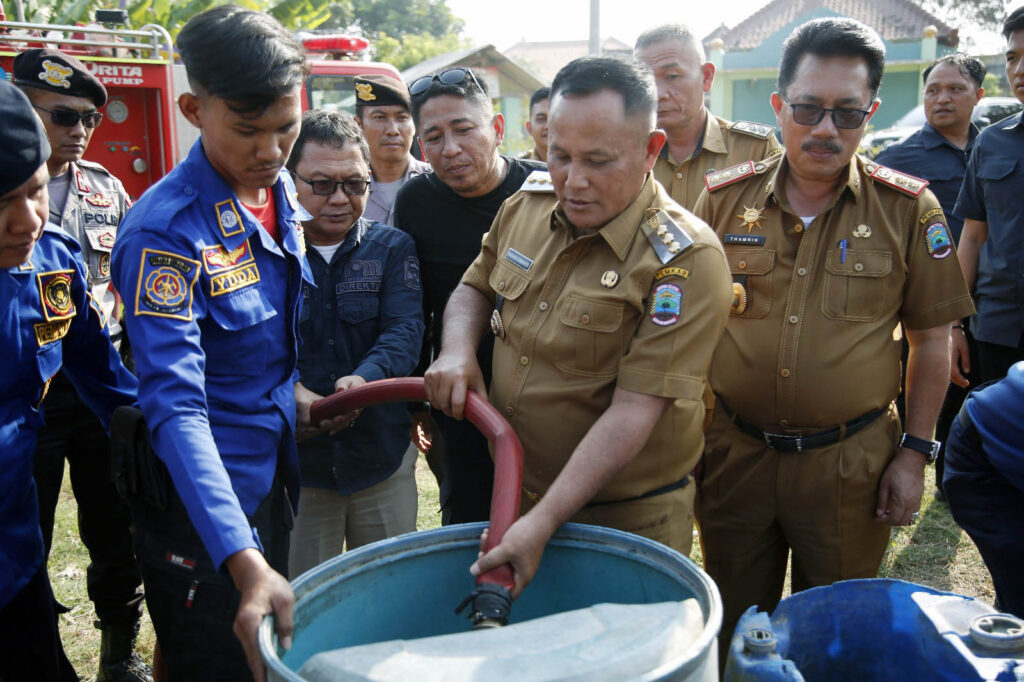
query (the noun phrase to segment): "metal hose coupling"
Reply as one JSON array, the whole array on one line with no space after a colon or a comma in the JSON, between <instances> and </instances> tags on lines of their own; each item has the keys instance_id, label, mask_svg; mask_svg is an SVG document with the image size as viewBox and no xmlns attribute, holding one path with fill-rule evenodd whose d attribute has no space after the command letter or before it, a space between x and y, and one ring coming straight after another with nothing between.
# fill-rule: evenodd
<instances>
[{"instance_id":1,"label":"metal hose coupling","mask_svg":"<svg viewBox=\"0 0 1024 682\"><path fill-rule=\"evenodd\" d=\"M507 625L510 613L512 600L510 590L504 586L492 583L486 582L478 585L455 609L455 613L459 614L472 603L468 616L475 630L501 627Z\"/></svg>"}]
</instances>

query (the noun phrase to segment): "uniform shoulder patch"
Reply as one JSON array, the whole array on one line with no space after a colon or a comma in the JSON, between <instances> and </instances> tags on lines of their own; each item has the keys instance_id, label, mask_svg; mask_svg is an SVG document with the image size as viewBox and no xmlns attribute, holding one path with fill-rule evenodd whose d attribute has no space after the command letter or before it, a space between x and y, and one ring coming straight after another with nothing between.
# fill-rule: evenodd
<instances>
[{"instance_id":1,"label":"uniform shoulder patch","mask_svg":"<svg viewBox=\"0 0 1024 682\"><path fill-rule=\"evenodd\" d=\"M87 169L100 172L108 176L113 177L109 170L102 165L98 163L84 159L79 159L76 163L80 166Z\"/></svg>"},{"instance_id":2,"label":"uniform shoulder patch","mask_svg":"<svg viewBox=\"0 0 1024 682\"><path fill-rule=\"evenodd\" d=\"M687 234L682 229L666 211L657 209L649 209L649 213L641 227L662 264L666 264L693 245L693 239Z\"/></svg>"},{"instance_id":3,"label":"uniform shoulder patch","mask_svg":"<svg viewBox=\"0 0 1024 682\"><path fill-rule=\"evenodd\" d=\"M873 179L915 197L919 196L928 185L928 181L890 168L872 163L865 165L865 169Z\"/></svg>"},{"instance_id":4,"label":"uniform shoulder patch","mask_svg":"<svg viewBox=\"0 0 1024 682\"><path fill-rule=\"evenodd\" d=\"M732 130L763 139L771 137L774 133L774 127L769 125L747 121L735 121L728 127Z\"/></svg>"},{"instance_id":5,"label":"uniform shoulder patch","mask_svg":"<svg viewBox=\"0 0 1024 682\"><path fill-rule=\"evenodd\" d=\"M520 189L522 191L541 193L554 192L552 180L549 172L542 170L534 170L526 179Z\"/></svg>"},{"instance_id":6,"label":"uniform shoulder patch","mask_svg":"<svg viewBox=\"0 0 1024 682\"><path fill-rule=\"evenodd\" d=\"M705 176L706 185L709 192L711 192L734 183L742 179L755 175L757 171L755 167L757 164L753 161L747 161L722 170L709 173Z\"/></svg>"},{"instance_id":7,"label":"uniform shoulder patch","mask_svg":"<svg viewBox=\"0 0 1024 682\"><path fill-rule=\"evenodd\" d=\"M190 321L192 317L193 290L200 273L200 262L171 252L147 248L142 250L135 302L135 312L136 316L147 315Z\"/></svg>"}]
</instances>

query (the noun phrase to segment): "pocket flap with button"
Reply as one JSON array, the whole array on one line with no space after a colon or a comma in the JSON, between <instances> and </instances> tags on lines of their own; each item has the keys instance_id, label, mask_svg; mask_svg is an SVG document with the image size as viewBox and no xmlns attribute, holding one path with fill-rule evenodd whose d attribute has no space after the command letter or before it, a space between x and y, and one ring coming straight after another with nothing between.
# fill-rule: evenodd
<instances>
[{"instance_id":1,"label":"pocket flap with button","mask_svg":"<svg viewBox=\"0 0 1024 682\"><path fill-rule=\"evenodd\" d=\"M978 174L979 177L986 180L1001 180L1013 173L1017 166L1018 160L1011 158L992 158L987 160L979 165Z\"/></svg>"},{"instance_id":2,"label":"pocket flap with button","mask_svg":"<svg viewBox=\"0 0 1024 682\"><path fill-rule=\"evenodd\" d=\"M892 267L891 262L892 253L885 251L872 251L852 249L847 249L844 263L841 249L831 249L827 251L826 264L826 269L830 274L857 277L882 277L890 273Z\"/></svg>"},{"instance_id":3,"label":"pocket flap with button","mask_svg":"<svg viewBox=\"0 0 1024 682\"><path fill-rule=\"evenodd\" d=\"M277 312L257 286L249 286L227 296L211 299L209 309L210 315L221 328L231 331L235 331L248 328L275 316Z\"/></svg>"},{"instance_id":4,"label":"pocket flap with button","mask_svg":"<svg viewBox=\"0 0 1024 682\"><path fill-rule=\"evenodd\" d=\"M603 302L574 295L570 295L563 303L560 313L560 319L563 324L571 327L598 332L609 332L614 331L620 327L623 313L623 303Z\"/></svg>"},{"instance_id":5,"label":"pocket flap with button","mask_svg":"<svg viewBox=\"0 0 1024 682\"><path fill-rule=\"evenodd\" d=\"M726 249L726 255L731 274L737 275L742 274L754 276L765 275L773 270L775 255L775 249L732 247Z\"/></svg>"},{"instance_id":6,"label":"pocket flap with button","mask_svg":"<svg viewBox=\"0 0 1024 682\"><path fill-rule=\"evenodd\" d=\"M376 318L379 313L379 299L374 296L353 296L349 294L342 294L337 297L337 306L339 317L343 320L350 323L357 323Z\"/></svg>"},{"instance_id":7,"label":"pocket flap with button","mask_svg":"<svg viewBox=\"0 0 1024 682\"><path fill-rule=\"evenodd\" d=\"M499 261L490 275L489 283L495 293L508 300L515 300L526 290L530 282L530 277L513 266Z\"/></svg>"}]
</instances>

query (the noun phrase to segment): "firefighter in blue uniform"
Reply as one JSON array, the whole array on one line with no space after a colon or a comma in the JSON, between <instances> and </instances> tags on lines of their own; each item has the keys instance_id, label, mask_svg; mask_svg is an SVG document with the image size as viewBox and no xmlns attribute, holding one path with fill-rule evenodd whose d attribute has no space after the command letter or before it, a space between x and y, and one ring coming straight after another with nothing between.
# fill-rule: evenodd
<instances>
[{"instance_id":1,"label":"firefighter in blue uniform","mask_svg":"<svg viewBox=\"0 0 1024 682\"><path fill-rule=\"evenodd\" d=\"M27 98L13 86L0 79L0 237L0 351L6 367L0 375L0 679L10 682L25 680L78 680L60 645L55 603L47 576L32 467L37 431L45 421L40 406L52 379L62 367L81 397L107 427L114 408L133 403L138 383L123 366L110 340L102 312L90 295L87 275L78 244L55 226L46 224L48 202L46 161L51 151L44 130Z\"/></svg>"},{"instance_id":2,"label":"firefighter in blue uniform","mask_svg":"<svg viewBox=\"0 0 1024 682\"><path fill-rule=\"evenodd\" d=\"M301 46L269 15L225 4L193 17L176 39L193 91L178 100L184 114L202 133L186 160L142 196L121 226L112 257L112 277L125 302L124 324L133 348L140 383L139 398L153 450L171 478L164 505L133 499L136 546L146 588L146 599L170 679L243 679L265 675L256 643L256 628L264 614L277 613L278 633L287 648L290 639L293 596L286 578L288 535L298 491L298 467L294 434L298 312L303 281L310 281L299 222L310 217L296 202L293 181L282 169L300 126L300 86L307 70Z\"/></svg>"}]
</instances>

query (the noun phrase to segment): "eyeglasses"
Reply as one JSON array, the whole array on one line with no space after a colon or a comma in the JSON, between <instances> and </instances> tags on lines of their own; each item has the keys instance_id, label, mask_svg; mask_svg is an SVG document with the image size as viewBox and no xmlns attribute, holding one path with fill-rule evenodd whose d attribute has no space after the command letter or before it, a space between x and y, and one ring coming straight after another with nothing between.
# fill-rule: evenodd
<instances>
[{"instance_id":1,"label":"eyeglasses","mask_svg":"<svg viewBox=\"0 0 1024 682\"><path fill-rule=\"evenodd\" d=\"M352 196L360 196L365 194L369 186L370 182L362 179L339 181L325 179L311 180L305 178L293 172L293 175L311 186L314 195L327 196L332 196L340 185L345 195Z\"/></svg>"},{"instance_id":2,"label":"eyeglasses","mask_svg":"<svg viewBox=\"0 0 1024 682\"><path fill-rule=\"evenodd\" d=\"M815 126L823 119L826 113L831 114L832 121L837 129L855 129L861 126L871 111L852 108L837 107L829 109L816 104L792 103L785 96L779 93L780 98L792 108L794 121L800 125Z\"/></svg>"},{"instance_id":3,"label":"eyeglasses","mask_svg":"<svg viewBox=\"0 0 1024 682\"><path fill-rule=\"evenodd\" d=\"M49 113L53 124L66 127L71 127L76 126L80 120L85 128L94 128L98 126L103 118L103 114L97 111L82 113L74 110L66 109L50 110L39 106L33 105L36 109Z\"/></svg>"},{"instance_id":4,"label":"eyeglasses","mask_svg":"<svg viewBox=\"0 0 1024 682\"><path fill-rule=\"evenodd\" d=\"M473 73L470 69L456 67L448 69L437 74L422 77L414 81L409 87L410 96L417 96L425 93L430 87L435 80L447 85L457 85L465 82L468 76L480 92L484 92L484 89Z\"/></svg>"}]
</instances>

